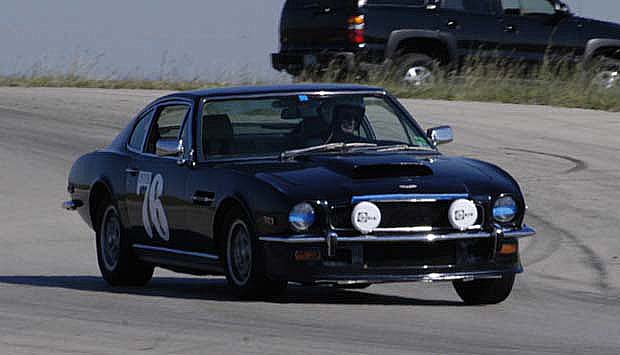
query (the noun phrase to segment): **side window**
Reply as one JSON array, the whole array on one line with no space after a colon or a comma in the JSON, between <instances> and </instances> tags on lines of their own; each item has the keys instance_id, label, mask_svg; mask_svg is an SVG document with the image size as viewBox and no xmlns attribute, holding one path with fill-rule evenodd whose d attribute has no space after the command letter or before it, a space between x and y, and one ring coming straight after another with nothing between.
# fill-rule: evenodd
<instances>
[{"instance_id":1,"label":"side window","mask_svg":"<svg viewBox=\"0 0 620 355\"><path fill-rule=\"evenodd\" d=\"M538 14L551 15L555 14L555 10L552 4L547 0L521 0L521 14L525 15L530 14Z\"/></svg>"},{"instance_id":2,"label":"side window","mask_svg":"<svg viewBox=\"0 0 620 355\"><path fill-rule=\"evenodd\" d=\"M495 11L494 0L442 0L441 7L445 9L475 13L484 14L493 14Z\"/></svg>"},{"instance_id":3,"label":"side window","mask_svg":"<svg viewBox=\"0 0 620 355\"><path fill-rule=\"evenodd\" d=\"M159 139L179 139L181 136L183 123L190 109L190 105L171 105L162 107L158 111L157 117L153 120L145 152L154 154L156 150L156 144Z\"/></svg>"},{"instance_id":4,"label":"side window","mask_svg":"<svg viewBox=\"0 0 620 355\"><path fill-rule=\"evenodd\" d=\"M149 123L153 113L153 109L147 113L141 116L138 120L138 122L134 128L134 129L128 144L131 148L137 151L142 151L144 140L146 136L148 128L148 123Z\"/></svg>"},{"instance_id":5,"label":"side window","mask_svg":"<svg viewBox=\"0 0 620 355\"><path fill-rule=\"evenodd\" d=\"M520 14L521 12L520 1L518 0L501 0L502 6L504 13L509 14Z\"/></svg>"}]
</instances>

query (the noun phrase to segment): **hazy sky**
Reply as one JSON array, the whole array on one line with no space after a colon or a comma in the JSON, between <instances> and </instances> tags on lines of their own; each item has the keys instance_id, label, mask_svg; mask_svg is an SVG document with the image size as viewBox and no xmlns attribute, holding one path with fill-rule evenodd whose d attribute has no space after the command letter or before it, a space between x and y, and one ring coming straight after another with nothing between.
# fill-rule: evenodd
<instances>
[{"instance_id":1,"label":"hazy sky","mask_svg":"<svg viewBox=\"0 0 620 355\"><path fill-rule=\"evenodd\" d=\"M124 76L128 75L153 77L166 76L199 77L206 80L252 80L278 80L278 75L270 67L268 54L278 49L277 32L280 13L284 0L142 0L0 0L0 74L27 73L37 70L45 72L64 69L73 63L84 73L101 76ZM585 16L620 22L620 0L570 0L573 9Z\"/></svg>"}]
</instances>

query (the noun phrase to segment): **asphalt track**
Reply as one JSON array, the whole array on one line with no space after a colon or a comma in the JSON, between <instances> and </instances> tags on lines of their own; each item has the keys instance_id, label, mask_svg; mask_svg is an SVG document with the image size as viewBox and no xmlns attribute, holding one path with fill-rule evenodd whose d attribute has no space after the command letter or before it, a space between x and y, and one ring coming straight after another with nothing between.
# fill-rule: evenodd
<instances>
[{"instance_id":1,"label":"asphalt track","mask_svg":"<svg viewBox=\"0 0 620 355\"><path fill-rule=\"evenodd\" d=\"M292 288L286 295L271 302L241 302L232 297L221 278L196 278L158 270L154 281L145 289L112 289L99 278L94 251L93 235L75 214L60 210L60 203L66 196L66 176L73 161L80 155L107 144L136 111L162 92L65 89L0 88L0 354L65 354L72 353L115 354L167 353L172 354L231 354L235 353L284 354L620 354L620 114L533 106L405 100L405 104L425 127L442 123L454 126L457 141L443 150L447 153L480 158L499 164L517 177L527 195L530 210L527 222L538 229L538 236L522 245L526 272L518 278L512 297L502 305L482 307L462 306L450 284L406 284L374 286L364 291L342 291L325 288Z\"/></svg>"}]
</instances>

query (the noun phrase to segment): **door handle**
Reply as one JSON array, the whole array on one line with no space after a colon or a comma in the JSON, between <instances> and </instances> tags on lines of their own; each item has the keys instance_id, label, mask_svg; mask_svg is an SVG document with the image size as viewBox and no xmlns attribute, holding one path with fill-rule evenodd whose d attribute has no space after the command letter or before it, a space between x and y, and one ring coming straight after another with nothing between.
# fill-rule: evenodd
<instances>
[{"instance_id":1,"label":"door handle","mask_svg":"<svg viewBox=\"0 0 620 355\"><path fill-rule=\"evenodd\" d=\"M137 169L132 168L128 168L124 171L128 174L133 176L137 176L139 174L139 170Z\"/></svg>"},{"instance_id":2,"label":"door handle","mask_svg":"<svg viewBox=\"0 0 620 355\"><path fill-rule=\"evenodd\" d=\"M506 25L504 29L505 32L510 33L515 33L516 31L516 27L513 25Z\"/></svg>"},{"instance_id":3,"label":"door handle","mask_svg":"<svg viewBox=\"0 0 620 355\"><path fill-rule=\"evenodd\" d=\"M210 206L215 200L215 194L212 192L196 191L192 197L192 202L197 205L199 205Z\"/></svg>"},{"instance_id":4,"label":"door handle","mask_svg":"<svg viewBox=\"0 0 620 355\"><path fill-rule=\"evenodd\" d=\"M458 22L454 21L455 20L451 20L446 23L446 24L448 28L453 29L457 29L459 27Z\"/></svg>"}]
</instances>

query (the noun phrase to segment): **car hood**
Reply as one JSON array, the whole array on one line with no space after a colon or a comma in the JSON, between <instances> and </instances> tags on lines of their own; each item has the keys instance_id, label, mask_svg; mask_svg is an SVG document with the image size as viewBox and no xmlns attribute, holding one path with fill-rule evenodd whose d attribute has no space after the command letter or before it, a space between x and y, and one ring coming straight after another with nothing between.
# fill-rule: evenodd
<instances>
[{"instance_id":1,"label":"car hood","mask_svg":"<svg viewBox=\"0 0 620 355\"><path fill-rule=\"evenodd\" d=\"M275 161L235 164L234 169L249 174L291 197L298 199L325 199L329 200L348 199L356 195L383 194L454 193L476 195L487 195L497 193L513 193L518 191L518 187L512 178L500 169L490 164L466 158L448 157L434 153L409 153L391 154L375 153L336 155L322 155L306 156L294 161Z\"/></svg>"}]
</instances>

